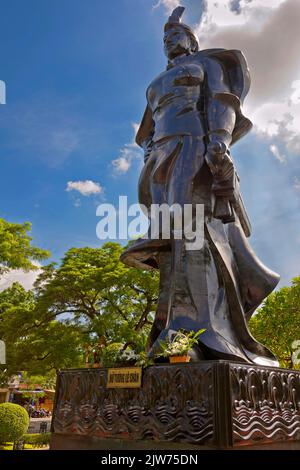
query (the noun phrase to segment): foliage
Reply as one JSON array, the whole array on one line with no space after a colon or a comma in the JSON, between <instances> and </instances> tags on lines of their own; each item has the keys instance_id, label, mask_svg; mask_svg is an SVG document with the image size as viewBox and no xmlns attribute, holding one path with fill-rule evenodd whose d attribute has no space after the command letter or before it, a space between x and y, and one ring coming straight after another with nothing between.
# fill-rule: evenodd
<instances>
[{"instance_id":1,"label":"foliage","mask_svg":"<svg viewBox=\"0 0 300 470\"><path fill-rule=\"evenodd\" d=\"M82 338L80 330L68 322L51 321L48 325L44 325L29 333L24 337L19 338L15 343L14 350L9 349L8 359L11 357L12 362L17 370L26 370L33 374L44 374L52 370L57 370L61 368L76 367L83 363L82 348Z\"/></svg>"},{"instance_id":2,"label":"foliage","mask_svg":"<svg viewBox=\"0 0 300 470\"><path fill-rule=\"evenodd\" d=\"M32 270L38 268L32 261L41 261L49 256L49 252L31 245L32 238L28 235L31 230L31 224L27 222L22 224L12 223L0 218L0 275L10 269L15 269Z\"/></svg>"},{"instance_id":3,"label":"foliage","mask_svg":"<svg viewBox=\"0 0 300 470\"><path fill-rule=\"evenodd\" d=\"M13 443L11 442L9 443L0 443L0 448L1 452L3 450L13 450Z\"/></svg>"},{"instance_id":4,"label":"foliage","mask_svg":"<svg viewBox=\"0 0 300 470\"><path fill-rule=\"evenodd\" d=\"M46 394L42 391L36 392L35 393L28 391L22 391L22 397L25 398L32 400L34 400L35 403L37 403L40 398L44 398Z\"/></svg>"},{"instance_id":5,"label":"foliage","mask_svg":"<svg viewBox=\"0 0 300 470\"><path fill-rule=\"evenodd\" d=\"M145 351L141 351L138 356L138 358L134 366L143 367L145 368L154 364L154 359L148 357L148 353Z\"/></svg>"},{"instance_id":6,"label":"foliage","mask_svg":"<svg viewBox=\"0 0 300 470\"><path fill-rule=\"evenodd\" d=\"M100 357L100 362L102 367L113 367L125 365L127 364L134 365L140 360L140 355L136 351L131 348L126 346L124 343L111 343L102 349Z\"/></svg>"},{"instance_id":7,"label":"foliage","mask_svg":"<svg viewBox=\"0 0 300 470\"><path fill-rule=\"evenodd\" d=\"M19 442L23 444L23 449L27 450L39 448L44 447L49 445L51 440L51 433L42 433L38 434L24 434L19 440ZM6 442L6 443L2 445L0 443L0 449L3 450L13 450L14 443L12 442Z\"/></svg>"},{"instance_id":8,"label":"foliage","mask_svg":"<svg viewBox=\"0 0 300 470\"><path fill-rule=\"evenodd\" d=\"M59 268L52 264L44 268L36 283L36 288L38 295L38 308L42 316L49 315L56 317L62 314L69 314L75 320L85 323L87 332L93 332L99 337L104 336L112 341L135 341L137 337L136 332L151 324L157 298L158 282L158 277L157 273L127 268L119 259L123 249L118 243L107 243L100 248L72 248L65 255Z\"/></svg>"},{"instance_id":9,"label":"foliage","mask_svg":"<svg viewBox=\"0 0 300 470\"><path fill-rule=\"evenodd\" d=\"M0 293L0 335L6 343L7 353L7 362L8 374L13 374L23 370L27 370L34 374L38 374L45 376L50 370L62 367L69 367L79 365L82 361L83 354L81 346L82 340L81 330L67 320L64 322L49 319L45 320L41 320L33 292L26 292L20 284L15 283L12 287ZM54 381L52 373L52 383Z\"/></svg>"},{"instance_id":10,"label":"foliage","mask_svg":"<svg viewBox=\"0 0 300 470\"><path fill-rule=\"evenodd\" d=\"M27 431L29 424L29 417L27 411L21 406L16 404L8 403L2 403L0 406L0 442L15 442L19 440L23 434Z\"/></svg>"},{"instance_id":11,"label":"foliage","mask_svg":"<svg viewBox=\"0 0 300 470\"><path fill-rule=\"evenodd\" d=\"M108 243L99 248L72 248L65 255L59 268L54 264L43 267L33 290L27 292L20 284L16 283L0 293L0 338L5 341L7 352L7 376L26 370L32 375L46 375L51 371L62 368L83 366L88 348L97 349L99 343L106 345L117 342L124 344L124 349L130 348L138 353L144 350L154 315L158 290L158 273L128 268L119 260L123 248L116 243Z\"/></svg>"},{"instance_id":12,"label":"foliage","mask_svg":"<svg viewBox=\"0 0 300 470\"><path fill-rule=\"evenodd\" d=\"M22 442L23 440L24 444L29 444L33 447L40 447L45 446L50 444L51 437L51 433L40 433L38 434L25 434L22 438Z\"/></svg>"},{"instance_id":13,"label":"foliage","mask_svg":"<svg viewBox=\"0 0 300 470\"><path fill-rule=\"evenodd\" d=\"M90 347L90 353L93 352L93 359L89 361L89 364L93 364L97 363L102 367L116 367L129 365L136 366L142 366L146 367L152 364L153 360L149 359L145 350L145 343L142 349L134 349L129 345L125 343L113 342L115 343L104 344L100 344L100 347Z\"/></svg>"},{"instance_id":14,"label":"foliage","mask_svg":"<svg viewBox=\"0 0 300 470\"><path fill-rule=\"evenodd\" d=\"M147 337L152 323L158 290L158 276L156 272L127 268L119 259L123 249L118 243L107 243L100 248L73 248L65 254L60 267L50 265L44 268L35 285L38 298L37 307L41 318L53 317L58 318L62 315L68 315L71 324L81 329L87 344L95 344L104 337L106 343L119 342L129 344L135 349L139 350L143 349Z\"/></svg>"},{"instance_id":15,"label":"foliage","mask_svg":"<svg viewBox=\"0 0 300 470\"><path fill-rule=\"evenodd\" d=\"M8 384L9 378L10 378L8 372L7 373L7 368L6 368L3 370L0 369L0 388L6 388ZM0 365L0 367L4 367L6 366Z\"/></svg>"},{"instance_id":16,"label":"foliage","mask_svg":"<svg viewBox=\"0 0 300 470\"><path fill-rule=\"evenodd\" d=\"M44 375L31 375L27 373L29 372L22 372L22 383L26 385L29 389L33 390L37 384L41 386L42 389L54 390L55 389L56 381L56 373L53 371L50 372Z\"/></svg>"},{"instance_id":17,"label":"foliage","mask_svg":"<svg viewBox=\"0 0 300 470\"><path fill-rule=\"evenodd\" d=\"M256 339L270 349L277 357L282 367L293 368L294 365L292 360L293 350L293 342L300 339L300 277L297 277L292 280L292 285L289 287L284 287L270 295L266 300L263 305L251 319L249 323L251 332Z\"/></svg>"},{"instance_id":18,"label":"foliage","mask_svg":"<svg viewBox=\"0 0 300 470\"><path fill-rule=\"evenodd\" d=\"M173 356L182 356L187 355L190 349L196 344L197 344L199 335L203 333L206 329L201 329L196 332L191 331L187 332L180 330L170 338L168 338L164 341L160 341L161 352L157 355L160 356L166 357Z\"/></svg>"},{"instance_id":19,"label":"foliage","mask_svg":"<svg viewBox=\"0 0 300 470\"><path fill-rule=\"evenodd\" d=\"M24 370L30 371L31 375L39 375L46 376L49 371L63 367L69 367L78 365L82 363L83 354L81 346L82 340L82 334L80 328L68 321L58 321L46 315L42 319L35 293L31 291L26 291L19 283L15 283L9 288L0 293L0 337L6 342L7 364L6 376L12 375Z\"/></svg>"}]
</instances>

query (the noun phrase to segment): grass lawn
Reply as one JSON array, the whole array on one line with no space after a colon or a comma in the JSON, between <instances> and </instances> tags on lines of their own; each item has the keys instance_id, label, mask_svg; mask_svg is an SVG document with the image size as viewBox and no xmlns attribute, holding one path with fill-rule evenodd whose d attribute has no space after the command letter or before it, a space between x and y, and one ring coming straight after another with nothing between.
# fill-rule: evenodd
<instances>
[{"instance_id":1,"label":"grass lawn","mask_svg":"<svg viewBox=\"0 0 300 470\"><path fill-rule=\"evenodd\" d=\"M39 446L39 447L31 445L32 444L25 444L24 446L24 450L45 450L46 447L50 447L47 445ZM0 451L3 450L13 450L13 443L6 443L0 445Z\"/></svg>"}]
</instances>

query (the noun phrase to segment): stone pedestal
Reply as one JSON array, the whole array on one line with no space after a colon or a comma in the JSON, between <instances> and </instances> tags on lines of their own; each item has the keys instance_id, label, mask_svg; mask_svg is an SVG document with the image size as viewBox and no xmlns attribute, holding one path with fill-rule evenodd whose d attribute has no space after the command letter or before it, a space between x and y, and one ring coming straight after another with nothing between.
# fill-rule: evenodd
<instances>
[{"instance_id":1,"label":"stone pedestal","mask_svg":"<svg viewBox=\"0 0 300 470\"><path fill-rule=\"evenodd\" d=\"M73 369L61 371L58 375L57 389L52 427L53 435L51 449L182 449L217 448L221 449L278 448L300 449L300 372L290 370L249 365L225 361L205 361L197 363L152 366L143 371L142 389L106 389L107 369Z\"/></svg>"}]
</instances>

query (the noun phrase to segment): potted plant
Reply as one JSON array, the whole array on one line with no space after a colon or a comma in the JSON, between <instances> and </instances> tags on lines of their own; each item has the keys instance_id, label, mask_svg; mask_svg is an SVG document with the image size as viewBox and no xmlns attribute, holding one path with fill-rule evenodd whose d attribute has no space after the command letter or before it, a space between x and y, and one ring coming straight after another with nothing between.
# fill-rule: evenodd
<instances>
[{"instance_id":1,"label":"potted plant","mask_svg":"<svg viewBox=\"0 0 300 470\"><path fill-rule=\"evenodd\" d=\"M161 341L160 345L162 351L156 357L164 357L169 358L170 363L177 363L188 362L190 361L190 357L188 353L195 344L197 344L199 335L203 333L206 329L201 329L196 332L193 331L187 332L180 330L170 338L168 338L164 341Z\"/></svg>"}]
</instances>

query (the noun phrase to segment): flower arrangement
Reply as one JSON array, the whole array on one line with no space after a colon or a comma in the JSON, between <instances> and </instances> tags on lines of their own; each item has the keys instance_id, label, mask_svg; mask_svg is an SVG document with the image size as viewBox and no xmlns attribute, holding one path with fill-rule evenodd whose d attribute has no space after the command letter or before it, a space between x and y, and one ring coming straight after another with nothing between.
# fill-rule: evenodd
<instances>
[{"instance_id":1,"label":"flower arrangement","mask_svg":"<svg viewBox=\"0 0 300 470\"><path fill-rule=\"evenodd\" d=\"M127 363L134 364L135 366L136 361L140 360L139 359L139 354L137 354L134 350L130 349L124 349L126 350L121 350L118 358L121 363Z\"/></svg>"},{"instance_id":2,"label":"flower arrangement","mask_svg":"<svg viewBox=\"0 0 300 470\"><path fill-rule=\"evenodd\" d=\"M184 362L188 362L190 358L188 355L189 350L196 344L197 344L199 335L203 333L206 329L201 329L196 332L193 331L187 332L180 330L170 338L160 342L161 352L156 357L169 357L169 358L186 356L188 359Z\"/></svg>"},{"instance_id":3,"label":"flower arrangement","mask_svg":"<svg viewBox=\"0 0 300 470\"><path fill-rule=\"evenodd\" d=\"M86 357L86 367L110 367L131 366L146 367L153 364L153 359L148 358L147 352L143 350L139 352L140 348L133 349L131 345L125 345L124 343L112 342L114 343L104 344L100 343L92 345L88 345L85 347Z\"/></svg>"},{"instance_id":4,"label":"flower arrangement","mask_svg":"<svg viewBox=\"0 0 300 470\"><path fill-rule=\"evenodd\" d=\"M140 355L135 350L130 347L126 347L123 343L109 343L103 350L101 356L101 362L103 367L111 367L129 365L135 366L140 360Z\"/></svg>"}]
</instances>

